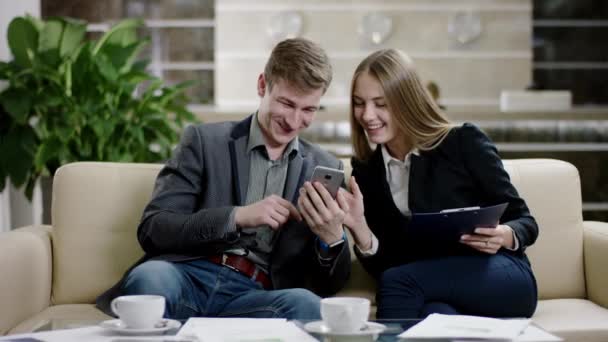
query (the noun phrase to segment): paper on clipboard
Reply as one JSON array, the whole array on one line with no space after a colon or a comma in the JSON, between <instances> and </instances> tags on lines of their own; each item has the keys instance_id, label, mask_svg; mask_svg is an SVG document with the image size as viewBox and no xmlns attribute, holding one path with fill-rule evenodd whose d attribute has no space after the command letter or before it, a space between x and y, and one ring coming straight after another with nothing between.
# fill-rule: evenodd
<instances>
[{"instance_id":1,"label":"paper on clipboard","mask_svg":"<svg viewBox=\"0 0 608 342\"><path fill-rule=\"evenodd\" d=\"M441 212L431 213L413 213L408 229L410 234L420 239L429 238L435 241L440 237L445 241L458 241L461 235L474 233L475 228L482 227L495 227L498 223L508 204L508 202L496 205L481 208L476 207L452 209Z\"/></svg>"}]
</instances>

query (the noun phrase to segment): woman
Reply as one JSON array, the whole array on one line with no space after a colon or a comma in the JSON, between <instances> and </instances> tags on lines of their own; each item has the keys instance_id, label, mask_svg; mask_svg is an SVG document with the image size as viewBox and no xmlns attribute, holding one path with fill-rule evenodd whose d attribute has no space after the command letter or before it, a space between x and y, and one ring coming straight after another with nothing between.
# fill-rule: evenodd
<instances>
[{"instance_id":1,"label":"woman","mask_svg":"<svg viewBox=\"0 0 608 342\"><path fill-rule=\"evenodd\" d=\"M495 147L484 133L471 123L455 127L440 110L424 88L409 58L397 49L376 51L361 62L354 74L351 92L351 123L354 152L352 177L349 182L352 194L341 189L340 194L350 209L344 222L356 241L355 251L363 266L379 280L377 318L420 318L432 313L480 315L494 317L530 317L535 310L537 299L536 282L524 250L537 239L538 228L526 205L511 183ZM464 235L450 246L417 240L407 233L411 213L436 212L446 209L479 206L483 207L506 202L508 205L496 228L477 228L474 234ZM377 145L374 151L370 147L370 142Z\"/></svg>"}]
</instances>

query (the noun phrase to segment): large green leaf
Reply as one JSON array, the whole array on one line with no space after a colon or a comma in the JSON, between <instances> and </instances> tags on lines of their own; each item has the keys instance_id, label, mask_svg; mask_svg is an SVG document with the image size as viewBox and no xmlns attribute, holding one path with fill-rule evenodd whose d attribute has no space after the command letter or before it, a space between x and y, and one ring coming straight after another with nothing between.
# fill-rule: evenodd
<instances>
[{"instance_id":1,"label":"large green leaf","mask_svg":"<svg viewBox=\"0 0 608 342\"><path fill-rule=\"evenodd\" d=\"M40 84L37 82L45 82L47 81L53 83L49 86L62 87L63 85L61 77L62 71L58 68L49 66L45 64L37 63L30 71L35 74L35 80L31 80L31 76L27 76L30 81L34 81L37 83L30 86L39 90L47 92L49 84L44 83Z\"/></svg>"},{"instance_id":2,"label":"large green leaf","mask_svg":"<svg viewBox=\"0 0 608 342\"><path fill-rule=\"evenodd\" d=\"M56 134L61 143L66 144L72 139L76 133L76 132L73 126L61 125L57 125L55 129Z\"/></svg>"},{"instance_id":3,"label":"large green leaf","mask_svg":"<svg viewBox=\"0 0 608 342\"><path fill-rule=\"evenodd\" d=\"M12 70L11 65L8 63L0 61L0 79L5 79L9 78Z\"/></svg>"},{"instance_id":4,"label":"large green leaf","mask_svg":"<svg viewBox=\"0 0 608 342\"><path fill-rule=\"evenodd\" d=\"M37 97L38 103L38 104L43 106L48 110L49 108L62 106L61 105L65 103L65 98L59 94L55 93L51 91L52 92L44 92Z\"/></svg>"},{"instance_id":5,"label":"large green leaf","mask_svg":"<svg viewBox=\"0 0 608 342\"><path fill-rule=\"evenodd\" d=\"M59 54L58 50L47 50L38 53L36 62L43 63L48 66L53 68L57 68L60 62ZM40 64L36 65L40 67Z\"/></svg>"},{"instance_id":6,"label":"large green leaf","mask_svg":"<svg viewBox=\"0 0 608 342\"><path fill-rule=\"evenodd\" d=\"M0 161L2 167L9 176L13 184L18 187L23 185L32 169L33 157L36 146L36 137L31 127L19 125L15 127L4 136L0 145Z\"/></svg>"},{"instance_id":7,"label":"large green leaf","mask_svg":"<svg viewBox=\"0 0 608 342\"><path fill-rule=\"evenodd\" d=\"M135 29L141 26L144 22L140 19L127 19L122 21L115 25L101 37L95 46L93 50L93 55L96 55L107 42L124 46L134 43L137 39L135 32Z\"/></svg>"},{"instance_id":8,"label":"large green leaf","mask_svg":"<svg viewBox=\"0 0 608 342\"><path fill-rule=\"evenodd\" d=\"M146 69L150 62L150 60L148 59L143 59L135 62L132 66L131 70L134 71L141 72L145 72Z\"/></svg>"},{"instance_id":9,"label":"large green leaf","mask_svg":"<svg viewBox=\"0 0 608 342\"><path fill-rule=\"evenodd\" d=\"M115 44L111 44L109 43L104 46L101 53L107 56L112 63L115 68L119 73L123 74L131 70L131 67L142 49L148 42L148 40L141 40L127 46L122 46Z\"/></svg>"},{"instance_id":10,"label":"large green leaf","mask_svg":"<svg viewBox=\"0 0 608 342\"><path fill-rule=\"evenodd\" d=\"M145 72L131 70L130 72L124 74L119 77L120 80L125 82L125 83L134 87L138 85L140 83L146 81L150 81L156 79L156 77Z\"/></svg>"},{"instance_id":11,"label":"large green leaf","mask_svg":"<svg viewBox=\"0 0 608 342\"><path fill-rule=\"evenodd\" d=\"M44 25L44 21L42 19L35 17L32 16L28 14L25 14L27 15L23 18L33 25L38 32L39 32L43 29Z\"/></svg>"},{"instance_id":12,"label":"large green leaf","mask_svg":"<svg viewBox=\"0 0 608 342\"><path fill-rule=\"evenodd\" d=\"M112 44L122 46L128 46L134 43L138 40L136 28L140 25L136 26L123 28L114 32L107 40L107 44Z\"/></svg>"},{"instance_id":13,"label":"large green leaf","mask_svg":"<svg viewBox=\"0 0 608 342\"><path fill-rule=\"evenodd\" d=\"M73 55L76 51L82 44L83 39L86 33L86 23L81 21L67 18L65 20L65 26L62 37L59 51L62 57Z\"/></svg>"},{"instance_id":14,"label":"large green leaf","mask_svg":"<svg viewBox=\"0 0 608 342\"><path fill-rule=\"evenodd\" d=\"M98 139L102 139L106 137L110 136L115 127L114 127L113 123L107 120L104 120L100 119L90 123L93 131L96 135L97 140Z\"/></svg>"},{"instance_id":15,"label":"large green leaf","mask_svg":"<svg viewBox=\"0 0 608 342\"><path fill-rule=\"evenodd\" d=\"M17 123L22 124L26 124L29 116L32 104L32 100L30 97L31 93L23 89L13 88L9 88L0 94L0 103L4 108L14 119Z\"/></svg>"},{"instance_id":16,"label":"large green leaf","mask_svg":"<svg viewBox=\"0 0 608 342\"><path fill-rule=\"evenodd\" d=\"M93 68L95 60L91 53L92 45L91 41L84 44L84 45L80 47L77 55L73 55L72 57L75 61L72 66L72 82L74 86L84 87L91 82L91 73L94 73ZM78 92L75 89L74 92Z\"/></svg>"},{"instance_id":17,"label":"large green leaf","mask_svg":"<svg viewBox=\"0 0 608 342\"><path fill-rule=\"evenodd\" d=\"M100 73L104 77L109 80L114 81L118 78L118 71L108 59L105 55L98 55L96 59L95 58L95 63Z\"/></svg>"},{"instance_id":18,"label":"large green leaf","mask_svg":"<svg viewBox=\"0 0 608 342\"><path fill-rule=\"evenodd\" d=\"M64 146L60 140L56 136L43 142L40 146L35 155L34 160L34 164L37 169L42 170L48 167L46 164L49 160L55 159L59 159L62 150Z\"/></svg>"},{"instance_id":19,"label":"large green leaf","mask_svg":"<svg viewBox=\"0 0 608 342\"><path fill-rule=\"evenodd\" d=\"M32 65L32 61L38 46L38 32L32 22L21 17L14 18L9 25L7 33L8 41L10 49L14 57L15 62L22 67L28 67Z\"/></svg>"},{"instance_id":20,"label":"large green leaf","mask_svg":"<svg viewBox=\"0 0 608 342\"><path fill-rule=\"evenodd\" d=\"M64 28L64 24L61 20L57 19L49 20L44 24L42 31L40 31L39 36L38 51L42 52L43 51L53 50L58 53L60 48L60 44Z\"/></svg>"}]
</instances>

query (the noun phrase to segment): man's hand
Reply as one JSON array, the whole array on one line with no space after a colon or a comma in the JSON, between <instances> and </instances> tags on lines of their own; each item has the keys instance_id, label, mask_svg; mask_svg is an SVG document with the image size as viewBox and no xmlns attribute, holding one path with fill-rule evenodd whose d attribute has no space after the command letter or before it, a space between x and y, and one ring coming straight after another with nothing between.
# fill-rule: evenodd
<instances>
[{"instance_id":1,"label":"man's hand","mask_svg":"<svg viewBox=\"0 0 608 342\"><path fill-rule=\"evenodd\" d=\"M245 228L267 225L275 230L279 228L291 218L301 221L302 219L301 215L292 203L276 195L272 195L250 205L236 208L235 217L235 221L237 226Z\"/></svg>"},{"instance_id":2,"label":"man's hand","mask_svg":"<svg viewBox=\"0 0 608 342\"><path fill-rule=\"evenodd\" d=\"M330 244L342 239L344 232L342 226L344 220L345 214L349 209L346 207L342 207L332 198L330 194L321 183L317 182L313 184L309 182L305 182L304 186L300 190L300 195L298 201L298 207L301 213L311 230L324 242Z\"/></svg>"},{"instance_id":3,"label":"man's hand","mask_svg":"<svg viewBox=\"0 0 608 342\"><path fill-rule=\"evenodd\" d=\"M461 243L465 244L479 251L490 254L496 254L501 247L504 247L512 249L514 244L512 229L506 225L499 225L495 228L475 228L475 234L470 235L466 234L461 236Z\"/></svg>"}]
</instances>

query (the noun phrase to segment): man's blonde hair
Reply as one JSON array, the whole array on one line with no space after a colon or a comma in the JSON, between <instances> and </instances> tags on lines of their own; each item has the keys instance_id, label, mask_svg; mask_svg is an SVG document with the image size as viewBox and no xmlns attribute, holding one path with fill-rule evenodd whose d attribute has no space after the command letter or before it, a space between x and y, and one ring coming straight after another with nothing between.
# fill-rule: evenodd
<instances>
[{"instance_id":1,"label":"man's blonde hair","mask_svg":"<svg viewBox=\"0 0 608 342\"><path fill-rule=\"evenodd\" d=\"M274 47L265 67L264 76L269 90L271 90L274 83L281 79L286 81L291 85L303 91L307 91L319 89L323 89L324 94L332 81L332 68L329 58L323 49L315 43L309 40L302 38L295 38L282 41Z\"/></svg>"},{"instance_id":2,"label":"man's blonde hair","mask_svg":"<svg viewBox=\"0 0 608 342\"><path fill-rule=\"evenodd\" d=\"M411 59L404 53L395 49L385 49L373 53L361 62L354 73L351 86L351 107L350 105L351 136L355 157L361 160L368 160L372 153L371 149L363 128L355 118L353 100L355 83L358 77L366 72L379 81L384 93L384 97L389 111L397 129L397 134L405 139L406 146L423 150L430 150L440 144L453 126L422 84Z\"/></svg>"}]
</instances>

